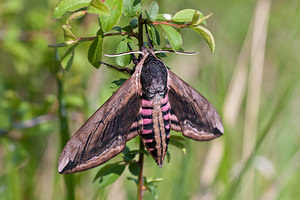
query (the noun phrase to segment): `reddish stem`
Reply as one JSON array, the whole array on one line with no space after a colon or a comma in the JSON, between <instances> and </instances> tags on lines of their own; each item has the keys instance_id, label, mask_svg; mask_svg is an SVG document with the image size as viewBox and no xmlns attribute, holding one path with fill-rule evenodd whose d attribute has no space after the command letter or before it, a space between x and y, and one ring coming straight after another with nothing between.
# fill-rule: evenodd
<instances>
[{"instance_id":1,"label":"reddish stem","mask_svg":"<svg viewBox=\"0 0 300 200\"><path fill-rule=\"evenodd\" d=\"M160 25L158 24L162 25L166 25L175 27L180 28L184 28L190 25L191 24L183 24L181 25L169 23L173 21L158 22L160 21L152 21L150 22L154 25Z\"/></svg>"}]
</instances>

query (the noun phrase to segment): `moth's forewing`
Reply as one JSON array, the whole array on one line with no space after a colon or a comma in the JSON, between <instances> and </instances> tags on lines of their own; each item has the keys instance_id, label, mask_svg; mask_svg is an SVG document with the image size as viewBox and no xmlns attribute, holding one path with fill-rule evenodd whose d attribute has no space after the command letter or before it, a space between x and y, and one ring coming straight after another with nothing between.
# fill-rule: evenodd
<instances>
[{"instance_id":1,"label":"moth's forewing","mask_svg":"<svg viewBox=\"0 0 300 200\"><path fill-rule=\"evenodd\" d=\"M180 125L183 135L189 138L200 141L204 141L211 140L222 135L224 131L221 119L215 108L199 93L189 85L182 80L176 75L173 72L169 71L168 83L169 89L169 100L171 107L171 129L178 131Z\"/></svg>"},{"instance_id":2,"label":"moth's forewing","mask_svg":"<svg viewBox=\"0 0 300 200\"><path fill-rule=\"evenodd\" d=\"M124 148L127 140L131 139L137 135L137 131L130 131L131 127L133 124L140 109L140 103L138 87L133 75L128 80L124 82L122 86L94 113L72 137L66 145L59 159L58 169L59 173L71 173L86 170L99 165L107 161L121 152Z\"/></svg>"}]
</instances>

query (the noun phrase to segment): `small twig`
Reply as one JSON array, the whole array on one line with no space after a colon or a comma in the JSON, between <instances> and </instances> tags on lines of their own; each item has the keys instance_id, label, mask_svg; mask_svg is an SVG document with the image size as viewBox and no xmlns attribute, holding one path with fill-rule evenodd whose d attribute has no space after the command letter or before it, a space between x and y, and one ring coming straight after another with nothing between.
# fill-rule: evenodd
<instances>
[{"instance_id":1,"label":"small twig","mask_svg":"<svg viewBox=\"0 0 300 200\"><path fill-rule=\"evenodd\" d=\"M180 28L185 28L191 25L191 23L184 24L178 25L180 24L175 24L169 23L170 21L161 22L157 21L148 21L154 25L166 25L175 27Z\"/></svg>"},{"instance_id":2,"label":"small twig","mask_svg":"<svg viewBox=\"0 0 300 200\"><path fill-rule=\"evenodd\" d=\"M120 68L116 66L106 63L100 60L99 59L99 63L103 64L107 66L117 70L121 72L126 72L124 73L132 74L132 70L128 68Z\"/></svg>"}]
</instances>

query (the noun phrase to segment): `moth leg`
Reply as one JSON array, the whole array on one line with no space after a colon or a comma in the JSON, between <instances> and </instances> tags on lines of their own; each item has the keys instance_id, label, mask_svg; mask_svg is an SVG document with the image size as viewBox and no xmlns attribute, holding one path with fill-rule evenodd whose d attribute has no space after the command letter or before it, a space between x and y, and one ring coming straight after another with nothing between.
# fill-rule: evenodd
<instances>
[{"instance_id":1,"label":"moth leg","mask_svg":"<svg viewBox=\"0 0 300 200\"><path fill-rule=\"evenodd\" d=\"M128 68L123 68L112 65L104 62L100 60L99 59L99 63L103 64L107 66L117 70L123 72L130 74L134 73L133 72L133 70Z\"/></svg>"},{"instance_id":2,"label":"moth leg","mask_svg":"<svg viewBox=\"0 0 300 200\"><path fill-rule=\"evenodd\" d=\"M140 62L139 61L137 57L133 54L131 54L132 58L132 62L136 65ZM130 50L131 52L132 50L132 49L128 41L127 45Z\"/></svg>"}]
</instances>

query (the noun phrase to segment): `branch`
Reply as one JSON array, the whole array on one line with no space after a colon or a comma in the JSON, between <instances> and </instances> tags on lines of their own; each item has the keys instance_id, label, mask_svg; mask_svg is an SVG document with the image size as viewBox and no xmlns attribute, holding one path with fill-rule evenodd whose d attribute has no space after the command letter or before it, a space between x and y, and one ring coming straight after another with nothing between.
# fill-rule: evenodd
<instances>
[{"instance_id":1,"label":"branch","mask_svg":"<svg viewBox=\"0 0 300 200\"><path fill-rule=\"evenodd\" d=\"M158 21L148 21L154 25L166 25L175 27L180 28L185 28L191 25L191 23L184 24L178 25L180 24L173 24L169 22L173 22L171 21L160 22Z\"/></svg>"}]
</instances>

